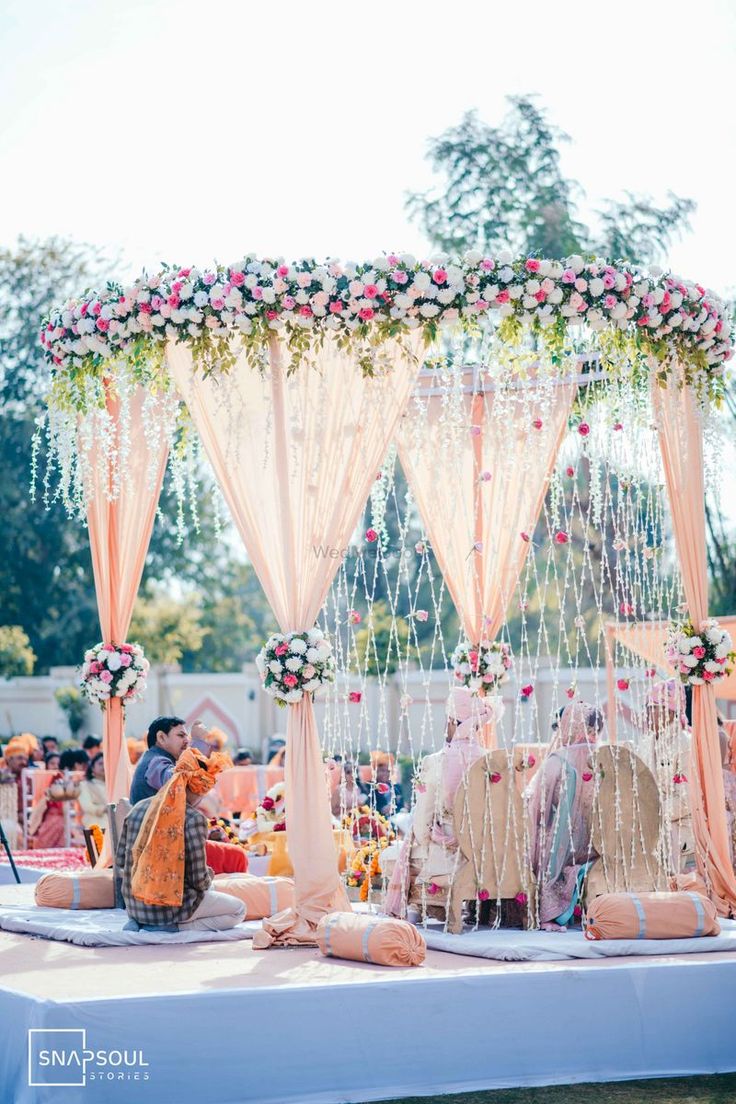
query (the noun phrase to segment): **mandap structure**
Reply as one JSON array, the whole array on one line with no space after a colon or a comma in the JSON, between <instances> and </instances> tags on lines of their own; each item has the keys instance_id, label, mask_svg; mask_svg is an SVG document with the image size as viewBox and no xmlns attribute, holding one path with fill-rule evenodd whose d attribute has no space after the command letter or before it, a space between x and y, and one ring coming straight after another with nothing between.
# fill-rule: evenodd
<instances>
[{"instance_id":1,"label":"mandap structure","mask_svg":"<svg viewBox=\"0 0 736 1104\"><path fill-rule=\"evenodd\" d=\"M510 770L532 769L536 756L515 754L532 744L541 757L559 706L584 694L576 679L588 671L585 696L604 707L613 741L617 712L630 746L645 759L647 703L667 672L692 688L691 762L687 780L698 871L723 914L736 906L715 699L730 659L707 637L704 660L681 641L719 631L708 619L704 495L721 462L718 415L732 341L724 304L702 287L662 271L574 256L562 261L469 252L461 259L384 255L360 264L255 258L208 269L179 267L72 299L45 319L40 337L52 371L47 414L34 450L34 480L88 524L104 649L87 652L82 671L89 694L103 705L108 794L112 801L127 793L130 773L123 733L124 705L145 686L145 659L126 638L167 467L182 503L194 469L208 462L272 610L276 628L259 660L265 688L289 711L286 786L289 850L295 874L296 910L264 922L264 943L310 942L321 915L348 904L335 859L323 750L352 757L373 747L414 761L444 737L431 717L438 679L498 702L484 744L505 751ZM660 655L634 647L615 630L649 622L671 626ZM503 818L506 848L529 856L529 827L512 812ZM605 680L617 639L627 648L629 675ZM529 789L516 776L505 790L510 811L524 804ZM659 840L659 874L676 875L679 860ZM400 689L398 721L385 704L396 686ZM538 922L534 894L524 894L530 924ZM371 875L355 868L348 885Z\"/></svg>"}]
</instances>

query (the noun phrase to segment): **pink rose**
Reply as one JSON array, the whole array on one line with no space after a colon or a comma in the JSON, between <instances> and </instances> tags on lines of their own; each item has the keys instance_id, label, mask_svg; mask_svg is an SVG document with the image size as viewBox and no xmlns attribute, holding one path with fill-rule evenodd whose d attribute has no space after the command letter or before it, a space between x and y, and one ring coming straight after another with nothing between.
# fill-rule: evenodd
<instances>
[{"instance_id":1,"label":"pink rose","mask_svg":"<svg viewBox=\"0 0 736 1104\"><path fill-rule=\"evenodd\" d=\"M587 782L591 781L593 777L593 773L588 770L582 772L582 777L583 781Z\"/></svg>"},{"instance_id":2,"label":"pink rose","mask_svg":"<svg viewBox=\"0 0 736 1104\"><path fill-rule=\"evenodd\" d=\"M703 659L706 654L706 649L702 646L697 646L692 651L693 656L699 659Z\"/></svg>"},{"instance_id":3,"label":"pink rose","mask_svg":"<svg viewBox=\"0 0 736 1104\"><path fill-rule=\"evenodd\" d=\"M332 300L329 305L329 309L330 313L335 314L341 313L343 309L343 305L342 301L336 300Z\"/></svg>"},{"instance_id":4,"label":"pink rose","mask_svg":"<svg viewBox=\"0 0 736 1104\"><path fill-rule=\"evenodd\" d=\"M303 317L311 317L313 313L311 307L307 305L302 305L299 309L298 313Z\"/></svg>"},{"instance_id":5,"label":"pink rose","mask_svg":"<svg viewBox=\"0 0 736 1104\"><path fill-rule=\"evenodd\" d=\"M580 436L587 437L590 432L590 427L586 422L581 422L578 426L578 432Z\"/></svg>"},{"instance_id":6,"label":"pink rose","mask_svg":"<svg viewBox=\"0 0 736 1104\"><path fill-rule=\"evenodd\" d=\"M488 890L482 889L478 892L478 900L485 901L489 899L490 895Z\"/></svg>"},{"instance_id":7,"label":"pink rose","mask_svg":"<svg viewBox=\"0 0 736 1104\"><path fill-rule=\"evenodd\" d=\"M608 310L612 310L617 304L617 298L613 295L606 295L604 298L604 307Z\"/></svg>"},{"instance_id":8,"label":"pink rose","mask_svg":"<svg viewBox=\"0 0 736 1104\"><path fill-rule=\"evenodd\" d=\"M482 427L479 425L471 425L470 430L470 436L480 436L482 432Z\"/></svg>"},{"instance_id":9,"label":"pink rose","mask_svg":"<svg viewBox=\"0 0 736 1104\"><path fill-rule=\"evenodd\" d=\"M415 614L417 620L421 622L426 622L428 619L428 611L424 610L417 610Z\"/></svg>"},{"instance_id":10,"label":"pink rose","mask_svg":"<svg viewBox=\"0 0 736 1104\"><path fill-rule=\"evenodd\" d=\"M534 429L539 430L543 427L543 422L541 418L536 418L532 421L532 425Z\"/></svg>"},{"instance_id":11,"label":"pink rose","mask_svg":"<svg viewBox=\"0 0 736 1104\"><path fill-rule=\"evenodd\" d=\"M618 432L623 430L623 423L619 422L615 422L613 426L613 430Z\"/></svg>"},{"instance_id":12,"label":"pink rose","mask_svg":"<svg viewBox=\"0 0 736 1104\"><path fill-rule=\"evenodd\" d=\"M521 688L521 693L522 697L527 698L531 697L533 693L533 685L529 684Z\"/></svg>"},{"instance_id":13,"label":"pink rose","mask_svg":"<svg viewBox=\"0 0 736 1104\"><path fill-rule=\"evenodd\" d=\"M277 269L277 275L281 278L285 278L289 273L289 265L280 265Z\"/></svg>"},{"instance_id":14,"label":"pink rose","mask_svg":"<svg viewBox=\"0 0 736 1104\"><path fill-rule=\"evenodd\" d=\"M432 882L427 887L427 893L433 896L439 892L440 888L436 883Z\"/></svg>"},{"instance_id":15,"label":"pink rose","mask_svg":"<svg viewBox=\"0 0 736 1104\"><path fill-rule=\"evenodd\" d=\"M714 680L715 676L714 672L709 671L705 670L707 671L703 671L703 676L704 680L708 682Z\"/></svg>"},{"instance_id":16,"label":"pink rose","mask_svg":"<svg viewBox=\"0 0 736 1104\"><path fill-rule=\"evenodd\" d=\"M533 767L536 763L536 759L534 755L530 754L527 758L527 765L529 768Z\"/></svg>"},{"instance_id":17,"label":"pink rose","mask_svg":"<svg viewBox=\"0 0 736 1104\"><path fill-rule=\"evenodd\" d=\"M113 676L111 672L107 670L102 670L99 674L99 679L105 683L109 685L113 680Z\"/></svg>"},{"instance_id":18,"label":"pink rose","mask_svg":"<svg viewBox=\"0 0 736 1104\"><path fill-rule=\"evenodd\" d=\"M500 783L502 779L502 775L498 772L494 772L490 774L490 780L492 784Z\"/></svg>"},{"instance_id":19,"label":"pink rose","mask_svg":"<svg viewBox=\"0 0 736 1104\"><path fill-rule=\"evenodd\" d=\"M445 269L441 268L437 268L433 275L433 279L436 284L440 285L446 283L447 279L447 273Z\"/></svg>"},{"instance_id":20,"label":"pink rose","mask_svg":"<svg viewBox=\"0 0 736 1104\"><path fill-rule=\"evenodd\" d=\"M305 680L309 680L313 678L316 673L316 669L310 664L306 664L302 670L302 674Z\"/></svg>"},{"instance_id":21,"label":"pink rose","mask_svg":"<svg viewBox=\"0 0 736 1104\"><path fill-rule=\"evenodd\" d=\"M572 466L568 465L566 469L566 475L571 478L574 476L575 472L574 473L574 469Z\"/></svg>"},{"instance_id":22,"label":"pink rose","mask_svg":"<svg viewBox=\"0 0 736 1104\"><path fill-rule=\"evenodd\" d=\"M574 284L576 281L576 274L573 269L569 268L563 272L561 279L563 283L568 284Z\"/></svg>"},{"instance_id":23,"label":"pink rose","mask_svg":"<svg viewBox=\"0 0 736 1104\"><path fill-rule=\"evenodd\" d=\"M629 680L625 678L621 678L617 680L617 688L621 691L627 691L629 688Z\"/></svg>"},{"instance_id":24,"label":"pink rose","mask_svg":"<svg viewBox=\"0 0 736 1104\"><path fill-rule=\"evenodd\" d=\"M358 314L360 319L364 321L368 321L374 318L375 311L371 308L361 308Z\"/></svg>"},{"instance_id":25,"label":"pink rose","mask_svg":"<svg viewBox=\"0 0 736 1104\"><path fill-rule=\"evenodd\" d=\"M276 646L274 650L276 655L280 657L287 653L289 649L287 644L285 642Z\"/></svg>"},{"instance_id":26,"label":"pink rose","mask_svg":"<svg viewBox=\"0 0 736 1104\"><path fill-rule=\"evenodd\" d=\"M97 329L101 332L108 332L110 323L106 320L98 317L96 324Z\"/></svg>"},{"instance_id":27,"label":"pink rose","mask_svg":"<svg viewBox=\"0 0 736 1104\"><path fill-rule=\"evenodd\" d=\"M359 703L362 699L362 693L359 691L351 691L348 696L349 702L354 703Z\"/></svg>"},{"instance_id":28,"label":"pink rose","mask_svg":"<svg viewBox=\"0 0 736 1104\"><path fill-rule=\"evenodd\" d=\"M296 305L295 299L291 296L284 296L282 303L284 309L288 310L292 310Z\"/></svg>"},{"instance_id":29,"label":"pink rose","mask_svg":"<svg viewBox=\"0 0 736 1104\"><path fill-rule=\"evenodd\" d=\"M348 619L350 624L360 624L362 620L361 614L357 611L351 608L348 612Z\"/></svg>"},{"instance_id":30,"label":"pink rose","mask_svg":"<svg viewBox=\"0 0 736 1104\"><path fill-rule=\"evenodd\" d=\"M289 688L293 688L298 684L298 680L295 674L289 673L283 676L283 684Z\"/></svg>"},{"instance_id":31,"label":"pink rose","mask_svg":"<svg viewBox=\"0 0 736 1104\"><path fill-rule=\"evenodd\" d=\"M225 306L225 302L223 297L218 296L211 299L211 304L212 308L216 311L222 311Z\"/></svg>"},{"instance_id":32,"label":"pink rose","mask_svg":"<svg viewBox=\"0 0 736 1104\"><path fill-rule=\"evenodd\" d=\"M378 296L378 287L374 284L366 284L364 288L363 294L365 298L374 299Z\"/></svg>"},{"instance_id":33,"label":"pink rose","mask_svg":"<svg viewBox=\"0 0 736 1104\"><path fill-rule=\"evenodd\" d=\"M569 535L564 531L560 530L556 532L554 540L559 545L566 545L569 541Z\"/></svg>"},{"instance_id":34,"label":"pink rose","mask_svg":"<svg viewBox=\"0 0 736 1104\"><path fill-rule=\"evenodd\" d=\"M496 302L503 304L508 302L510 299L510 294L508 289L502 289L496 296Z\"/></svg>"},{"instance_id":35,"label":"pink rose","mask_svg":"<svg viewBox=\"0 0 736 1104\"><path fill-rule=\"evenodd\" d=\"M523 892L519 892L515 897L516 903L522 906L526 905L528 901L527 895Z\"/></svg>"},{"instance_id":36,"label":"pink rose","mask_svg":"<svg viewBox=\"0 0 736 1104\"><path fill-rule=\"evenodd\" d=\"M267 812L272 810L275 806L274 800L270 797L266 796L261 803L262 808Z\"/></svg>"},{"instance_id":37,"label":"pink rose","mask_svg":"<svg viewBox=\"0 0 736 1104\"><path fill-rule=\"evenodd\" d=\"M243 272L235 271L231 271L230 276L230 281L234 287L238 287L243 286L245 280L245 276Z\"/></svg>"},{"instance_id":38,"label":"pink rose","mask_svg":"<svg viewBox=\"0 0 736 1104\"><path fill-rule=\"evenodd\" d=\"M408 281L408 274L403 270L397 269L391 273L392 277L397 284L401 285L405 285Z\"/></svg>"},{"instance_id":39,"label":"pink rose","mask_svg":"<svg viewBox=\"0 0 736 1104\"><path fill-rule=\"evenodd\" d=\"M273 825L273 832L282 832L286 830L286 825L284 820Z\"/></svg>"},{"instance_id":40,"label":"pink rose","mask_svg":"<svg viewBox=\"0 0 736 1104\"><path fill-rule=\"evenodd\" d=\"M525 266L527 271L534 273L538 272L540 268L540 260L533 258L529 258L526 262Z\"/></svg>"},{"instance_id":41,"label":"pink rose","mask_svg":"<svg viewBox=\"0 0 736 1104\"><path fill-rule=\"evenodd\" d=\"M132 662L131 654L123 653L120 656L121 667L129 667Z\"/></svg>"},{"instance_id":42,"label":"pink rose","mask_svg":"<svg viewBox=\"0 0 736 1104\"><path fill-rule=\"evenodd\" d=\"M258 285L251 289L252 298L256 300L263 300L263 289Z\"/></svg>"},{"instance_id":43,"label":"pink rose","mask_svg":"<svg viewBox=\"0 0 736 1104\"><path fill-rule=\"evenodd\" d=\"M574 698L575 694L575 688L571 687L566 690L566 696L571 700Z\"/></svg>"},{"instance_id":44,"label":"pink rose","mask_svg":"<svg viewBox=\"0 0 736 1104\"><path fill-rule=\"evenodd\" d=\"M377 532L373 528L369 528L365 533L365 538L369 543L373 543L377 541L378 537Z\"/></svg>"}]
</instances>

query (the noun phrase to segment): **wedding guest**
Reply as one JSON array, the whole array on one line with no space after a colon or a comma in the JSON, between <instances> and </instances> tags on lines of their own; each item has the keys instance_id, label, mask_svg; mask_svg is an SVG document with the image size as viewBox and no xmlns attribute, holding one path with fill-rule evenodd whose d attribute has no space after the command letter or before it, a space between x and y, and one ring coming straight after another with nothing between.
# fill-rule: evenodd
<instances>
[{"instance_id":1,"label":"wedding guest","mask_svg":"<svg viewBox=\"0 0 736 1104\"><path fill-rule=\"evenodd\" d=\"M217 774L230 763L229 758L215 751L208 759L197 750L185 748L178 756L169 777L155 796L144 798L135 805L124 821L116 857L117 865L122 871L122 894L133 929L178 931L230 929L243 920L246 908L241 900L211 889L213 875L206 861L207 818L196 808L202 798L214 785Z\"/></svg>"},{"instance_id":2,"label":"wedding guest","mask_svg":"<svg viewBox=\"0 0 736 1104\"><path fill-rule=\"evenodd\" d=\"M60 750L57 738L53 736L44 736L41 740L42 750L43 748L44 758L50 753L60 754Z\"/></svg>"},{"instance_id":3,"label":"wedding guest","mask_svg":"<svg viewBox=\"0 0 736 1104\"><path fill-rule=\"evenodd\" d=\"M146 751L146 741L145 737L139 740L134 737L127 737L126 742L131 765L135 765Z\"/></svg>"},{"instance_id":4,"label":"wedding guest","mask_svg":"<svg viewBox=\"0 0 736 1104\"><path fill-rule=\"evenodd\" d=\"M236 754L234 761L234 766L249 766L253 765L253 757L251 752L247 749L239 748Z\"/></svg>"},{"instance_id":5,"label":"wedding guest","mask_svg":"<svg viewBox=\"0 0 736 1104\"><path fill-rule=\"evenodd\" d=\"M64 802L51 799L47 790L41 796L32 810L28 824L28 834L34 848L41 849L47 849L63 847L66 841L66 827L64 815ZM64 782L64 774L59 770L51 781L56 782Z\"/></svg>"},{"instance_id":6,"label":"wedding guest","mask_svg":"<svg viewBox=\"0 0 736 1104\"><path fill-rule=\"evenodd\" d=\"M86 775L80 786L79 802L82 812L81 822L85 828L89 828L96 823L101 829L106 830L108 826L108 802L105 784L104 756L99 752L90 762L87 768Z\"/></svg>"},{"instance_id":7,"label":"wedding guest","mask_svg":"<svg viewBox=\"0 0 736 1104\"><path fill-rule=\"evenodd\" d=\"M102 747L102 738L93 734L89 734L85 739L82 745L82 747L88 754L91 757L95 756Z\"/></svg>"},{"instance_id":8,"label":"wedding guest","mask_svg":"<svg viewBox=\"0 0 736 1104\"><path fill-rule=\"evenodd\" d=\"M65 749L61 754L60 759L60 769L63 771L86 771L90 761L88 753L80 748Z\"/></svg>"},{"instance_id":9,"label":"wedding guest","mask_svg":"<svg viewBox=\"0 0 736 1104\"><path fill-rule=\"evenodd\" d=\"M367 783L360 783L360 787L369 804L379 813L387 817L391 816L402 809L404 805L403 791L401 785L392 781L392 772L394 765L394 758L389 754L381 751L371 753L373 772L372 780Z\"/></svg>"},{"instance_id":10,"label":"wedding guest","mask_svg":"<svg viewBox=\"0 0 736 1104\"><path fill-rule=\"evenodd\" d=\"M22 826L23 810L22 771L28 767L29 759L27 743L18 736L13 736L4 748L4 764L15 782L17 789L17 809L18 823Z\"/></svg>"},{"instance_id":11,"label":"wedding guest","mask_svg":"<svg viewBox=\"0 0 736 1104\"><path fill-rule=\"evenodd\" d=\"M644 731L641 747L643 757L652 771L658 786L662 816L660 838L661 862L665 868L675 874L687 872L695 867L695 847L690 806L689 784L691 740L687 723L685 689L678 679L669 679L652 684L647 695L644 717Z\"/></svg>"},{"instance_id":12,"label":"wedding guest","mask_svg":"<svg viewBox=\"0 0 736 1104\"><path fill-rule=\"evenodd\" d=\"M183 719L175 716L159 717L152 721L147 732L147 749L136 765L130 792L130 800L133 805L145 798L152 797L171 778L176 762L190 744L190 736Z\"/></svg>"},{"instance_id":13,"label":"wedding guest","mask_svg":"<svg viewBox=\"0 0 736 1104\"><path fill-rule=\"evenodd\" d=\"M342 764L342 776L331 797L331 803L332 815L337 818L351 812L363 803L364 795L355 778L354 764L349 759Z\"/></svg>"},{"instance_id":14,"label":"wedding guest","mask_svg":"<svg viewBox=\"0 0 736 1104\"><path fill-rule=\"evenodd\" d=\"M720 723L718 729L721 754L727 824L732 867L736 860L736 775L733 771L731 749L729 735Z\"/></svg>"},{"instance_id":15,"label":"wedding guest","mask_svg":"<svg viewBox=\"0 0 736 1104\"><path fill-rule=\"evenodd\" d=\"M45 760L45 769L49 770L58 771L60 768L60 753L57 751L51 751L46 753Z\"/></svg>"},{"instance_id":16,"label":"wedding guest","mask_svg":"<svg viewBox=\"0 0 736 1104\"><path fill-rule=\"evenodd\" d=\"M590 834L594 790L591 767L593 750L603 725L601 711L582 701L573 701L564 709L548 754L528 789L531 862L539 889L539 919L544 930L563 930L573 917L580 900L584 876L597 855L592 849Z\"/></svg>"}]
</instances>

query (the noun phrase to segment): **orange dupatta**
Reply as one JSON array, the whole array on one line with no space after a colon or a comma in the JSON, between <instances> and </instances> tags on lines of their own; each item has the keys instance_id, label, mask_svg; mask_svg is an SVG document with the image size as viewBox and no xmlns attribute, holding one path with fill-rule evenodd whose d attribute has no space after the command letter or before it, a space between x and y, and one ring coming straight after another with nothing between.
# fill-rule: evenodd
<instances>
[{"instance_id":1,"label":"orange dupatta","mask_svg":"<svg viewBox=\"0 0 736 1104\"><path fill-rule=\"evenodd\" d=\"M186 796L187 790L202 795L212 790L218 773L232 765L229 756L214 751L208 760L189 748L182 753L175 766L173 775L152 800L143 820L133 847L133 869L131 887L134 896L148 905L177 907L182 904L185 866L185 840Z\"/></svg>"}]
</instances>

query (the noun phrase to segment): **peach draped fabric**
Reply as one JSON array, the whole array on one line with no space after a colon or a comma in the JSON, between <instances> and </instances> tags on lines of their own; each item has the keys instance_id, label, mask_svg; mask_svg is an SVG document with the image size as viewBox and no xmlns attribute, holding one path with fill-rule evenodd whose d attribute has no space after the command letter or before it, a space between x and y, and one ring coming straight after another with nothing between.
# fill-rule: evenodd
<instances>
[{"instance_id":1,"label":"peach draped fabric","mask_svg":"<svg viewBox=\"0 0 736 1104\"><path fill-rule=\"evenodd\" d=\"M469 643L494 639L500 630L530 548L522 533L532 538L577 388L576 382L547 382L472 393L470 385L460 397L437 389L418 397L402 420L398 441L400 459Z\"/></svg>"},{"instance_id":2,"label":"peach draped fabric","mask_svg":"<svg viewBox=\"0 0 736 1104\"><path fill-rule=\"evenodd\" d=\"M87 498L87 518L99 619L104 643L121 644L126 639L149 545L168 455L168 445L162 434L154 439L145 424L145 392L138 388L129 401L129 439L133 443L125 460L125 469L118 489L114 489L111 465L107 459L109 447L96 442L91 449L91 484ZM112 698L103 713L103 752L105 757L107 797L110 803L128 795L131 781L131 766L124 734L124 718L121 698ZM114 436L118 438L121 412L119 400L109 391L107 408L115 427Z\"/></svg>"},{"instance_id":3,"label":"peach draped fabric","mask_svg":"<svg viewBox=\"0 0 736 1104\"><path fill-rule=\"evenodd\" d=\"M275 336L270 343L268 370L259 374L241 353L230 374L219 379L196 372L190 349L178 344L168 345L167 356L171 371L185 399L234 520L282 632L313 627L410 394L418 369L419 338L404 346L392 341L383 347L383 362L374 378L365 378L354 357L339 349L332 338L288 375L288 351ZM265 922L260 943L315 943L314 930L323 914L348 907L339 879L323 761L311 697L288 707L286 773L288 845L295 876L295 908Z\"/></svg>"},{"instance_id":4,"label":"peach draped fabric","mask_svg":"<svg viewBox=\"0 0 736 1104\"><path fill-rule=\"evenodd\" d=\"M680 386L680 371L673 371L666 387L652 384L652 399L673 522L673 528L689 614L697 630L708 615L708 580L707 576L702 414L696 396L689 386ZM708 684L693 687L692 712L693 737L690 793L699 868L721 915L727 915L736 908L736 877L731 863L720 747L717 728L716 689Z\"/></svg>"}]
</instances>

